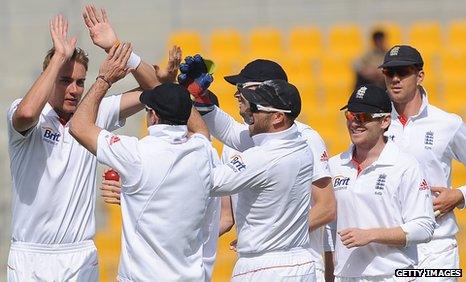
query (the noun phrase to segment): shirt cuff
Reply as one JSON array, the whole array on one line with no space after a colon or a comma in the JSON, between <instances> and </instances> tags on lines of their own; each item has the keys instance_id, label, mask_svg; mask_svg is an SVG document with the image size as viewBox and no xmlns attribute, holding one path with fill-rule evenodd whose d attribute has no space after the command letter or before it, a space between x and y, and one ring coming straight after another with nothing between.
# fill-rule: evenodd
<instances>
[{"instance_id":1,"label":"shirt cuff","mask_svg":"<svg viewBox=\"0 0 466 282\"><path fill-rule=\"evenodd\" d=\"M430 241L432 238L435 226L435 222L431 219L432 223L428 220L417 220L413 221L407 222L399 226L404 231L406 238L406 242L405 247L410 246L415 244L424 243Z\"/></svg>"},{"instance_id":2,"label":"shirt cuff","mask_svg":"<svg viewBox=\"0 0 466 282\"><path fill-rule=\"evenodd\" d=\"M462 205L458 205L457 208L462 209L464 209L466 206L466 186L462 186L458 188L456 188L460 190L463 196L463 203Z\"/></svg>"}]
</instances>

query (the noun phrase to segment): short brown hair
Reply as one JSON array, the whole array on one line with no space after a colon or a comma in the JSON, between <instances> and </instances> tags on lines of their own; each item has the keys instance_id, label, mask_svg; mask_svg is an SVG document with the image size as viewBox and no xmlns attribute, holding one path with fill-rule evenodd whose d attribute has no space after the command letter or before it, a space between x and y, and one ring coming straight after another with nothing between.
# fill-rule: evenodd
<instances>
[{"instance_id":1,"label":"short brown hair","mask_svg":"<svg viewBox=\"0 0 466 282\"><path fill-rule=\"evenodd\" d=\"M78 47L76 47L70 59L70 61L75 61L82 64L85 68L86 72L88 69L88 65L89 59L87 53L82 49ZM47 53L47 54L44 59L43 64L43 70L45 70L49 64L51 59L55 52L55 48L53 46Z\"/></svg>"}]
</instances>

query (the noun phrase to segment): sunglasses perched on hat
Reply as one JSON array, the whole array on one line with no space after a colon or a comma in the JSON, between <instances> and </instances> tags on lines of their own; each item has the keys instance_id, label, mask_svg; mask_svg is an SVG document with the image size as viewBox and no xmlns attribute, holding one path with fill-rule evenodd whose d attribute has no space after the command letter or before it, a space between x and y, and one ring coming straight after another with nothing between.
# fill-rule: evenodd
<instances>
[{"instance_id":1,"label":"sunglasses perched on hat","mask_svg":"<svg viewBox=\"0 0 466 282\"><path fill-rule=\"evenodd\" d=\"M339 110L345 110L345 116L348 121L356 121L362 123L368 122L390 115L392 109L392 105L389 97L385 90L377 86L369 84L370 85L364 85L358 88L353 92L348 101L348 104Z\"/></svg>"},{"instance_id":2,"label":"sunglasses perched on hat","mask_svg":"<svg viewBox=\"0 0 466 282\"><path fill-rule=\"evenodd\" d=\"M295 86L283 80L276 79L278 80L268 80L259 84L252 85L249 83L237 83L237 88L243 98L249 102L251 112L266 112L270 113L277 112L288 114L293 117L297 117L299 115L301 108L301 100L299 94L299 92ZM252 86L258 86L254 89L251 89Z\"/></svg>"}]
</instances>

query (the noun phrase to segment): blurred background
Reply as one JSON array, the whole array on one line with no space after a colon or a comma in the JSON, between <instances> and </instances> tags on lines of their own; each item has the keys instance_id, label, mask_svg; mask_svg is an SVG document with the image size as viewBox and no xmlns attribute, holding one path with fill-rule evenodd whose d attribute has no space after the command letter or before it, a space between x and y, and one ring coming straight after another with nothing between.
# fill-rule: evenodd
<instances>
[{"instance_id":1,"label":"blurred background","mask_svg":"<svg viewBox=\"0 0 466 282\"><path fill-rule=\"evenodd\" d=\"M236 103L233 98L234 88L223 80L224 75L238 73L247 62L257 58L274 59L283 66L291 82L297 86L302 96L303 108L300 120L307 123L322 135L332 156L346 149L349 143L343 117L338 110L344 104L355 86L357 75L367 75L379 58L372 39L373 31L384 31L386 48L398 43L410 44L420 50L425 62L425 85L431 103L466 118L466 1L456 0L394 0L390 1L376 0L286 0L242 0L168 1L146 0L129 1L115 0L101 0L91 3L106 9L120 40L132 42L137 53L145 60L164 66L170 45L177 44L182 47L185 55L200 53L216 62L215 80L211 88L219 97L221 107L239 120ZM43 57L51 45L47 22L54 14L62 13L70 20L70 34L78 37L78 44L90 54L87 88L92 84L105 54L91 43L81 16L84 5L90 3L79 0L0 0L0 109L2 113L0 125L0 155L3 160L0 164L0 178L2 190L0 194L0 281L5 280L6 262L9 247L11 212L11 179L9 167L5 113L13 100L23 96L40 73ZM98 231L96 238L100 259L101 281L115 281L119 254L121 222L118 208L106 206L98 199L97 215ZM228 249L228 243L235 238L234 230L221 238L213 281L228 281L236 255ZM145 132L142 114L129 120L120 133L143 136ZM461 265L466 266L466 239L463 231L466 221L465 211L457 212L461 231L457 237L460 241ZM458 163L453 164L453 187L466 183L466 168ZM110 93L117 93L135 87L136 81L129 76L111 88ZM216 141L216 148L221 151L221 145Z\"/></svg>"}]
</instances>

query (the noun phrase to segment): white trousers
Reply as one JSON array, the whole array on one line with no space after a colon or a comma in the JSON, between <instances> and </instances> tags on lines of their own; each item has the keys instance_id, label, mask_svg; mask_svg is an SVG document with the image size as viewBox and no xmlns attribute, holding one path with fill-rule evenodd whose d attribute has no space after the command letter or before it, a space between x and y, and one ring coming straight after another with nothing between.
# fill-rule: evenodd
<instances>
[{"instance_id":1,"label":"white trousers","mask_svg":"<svg viewBox=\"0 0 466 282\"><path fill-rule=\"evenodd\" d=\"M449 238L434 239L430 242L418 245L419 264L415 268L422 269L459 269L459 253L457 243L455 237L447 237ZM428 282L440 282L447 281L449 282L458 281L458 278L452 277L437 277L433 278L419 278L415 281Z\"/></svg>"},{"instance_id":2,"label":"white trousers","mask_svg":"<svg viewBox=\"0 0 466 282\"><path fill-rule=\"evenodd\" d=\"M236 282L251 281L264 281L268 282L277 281L301 281L312 282L316 281L315 265L311 253L305 249L300 248L288 251L271 252L255 256L241 256L236 263L233 272L232 281Z\"/></svg>"},{"instance_id":3,"label":"white trousers","mask_svg":"<svg viewBox=\"0 0 466 282\"><path fill-rule=\"evenodd\" d=\"M69 244L60 244L48 245L27 243L13 242L10 248L7 270L7 281L12 282L37 281L53 281L59 282L63 281L80 282L97 282L99 279L97 251L93 241L82 241L84 242Z\"/></svg>"}]
</instances>

